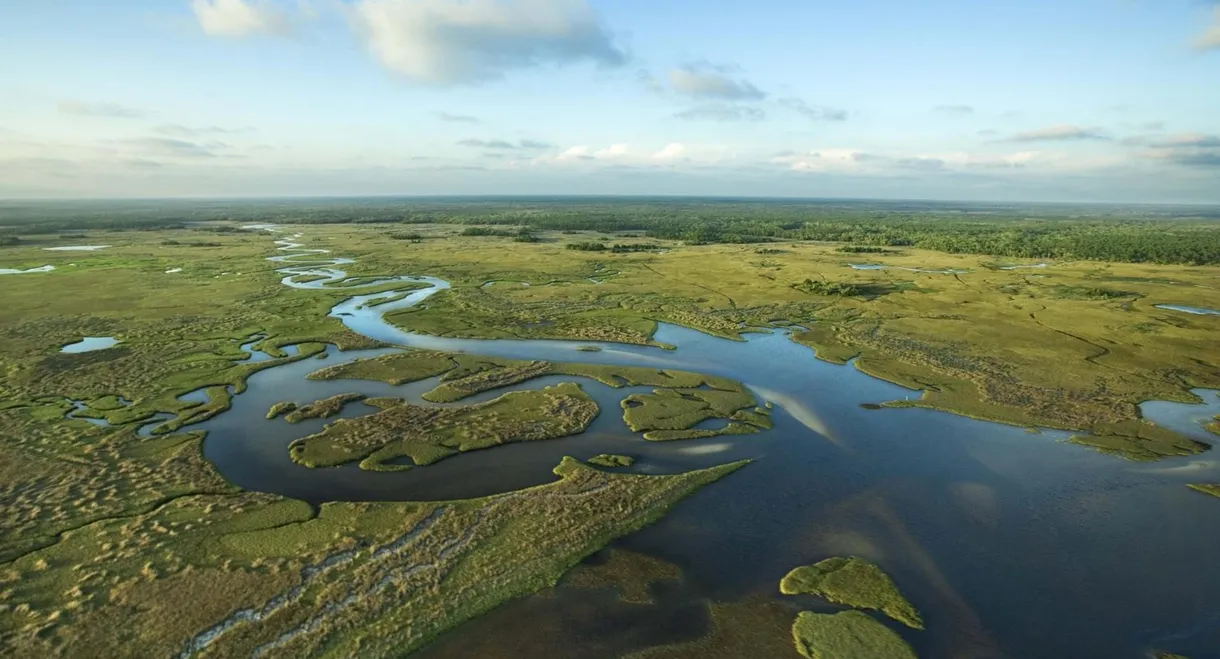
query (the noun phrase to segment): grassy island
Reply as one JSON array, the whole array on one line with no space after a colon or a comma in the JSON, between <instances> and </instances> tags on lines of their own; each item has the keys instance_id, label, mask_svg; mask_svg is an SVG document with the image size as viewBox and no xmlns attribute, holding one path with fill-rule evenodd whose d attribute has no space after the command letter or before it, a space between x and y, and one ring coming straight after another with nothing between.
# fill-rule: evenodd
<instances>
[{"instance_id":1,"label":"grassy island","mask_svg":"<svg viewBox=\"0 0 1220 659\"><path fill-rule=\"evenodd\" d=\"M511 392L486 403L458 408L418 407L397 399L375 398L365 402L382 410L370 415L335 421L317 433L295 441L290 447L290 455L295 462L310 467L328 467L358 461L366 469L408 456L416 466L426 466L457 453L517 442L551 439L581 433L598 414L598 405L575 384L560 384L538 391Z\"/></svg>"},{"instance_id":2,"label":"grassy island","mask_svg":"<svg viewBox=\"0 0 1220 659\"><path fill-rule=\"evenodd\" d=\"M810 659L915 659L917 655L901 637L866 614L858 611L845 611L834 614L823 614L801 611L791 629L797 648L801 655Z\"/></svg>"},{"instance_id":3,"label":"grassy island","mask_svg":"<svg viewBox=\"0 0 1220 659\"><path fill-rule=\"evenodd\" d=\"M1220 497L1220 484L1188 484L1188 487L1199 492L1213 496Z\"/></svg>"},{"instance_id":4,"label":"grassy island","mask_svg":"<svg viewBox=\"0 0 1220 659\"><path fill-rule=\"evenodd\" d=\"M815 595L834 603L862 609L878 610L897 621L915 629L923 629L923 622L918 612L901 593L888 575L873 563L858 557L833 557L809 566L798 567L787 574L780 583L781 593L788 595Z\"/></svg>"},{"instance_id":5,"label":"grassy island","mask_svg":"<svg viewBox=\"0 0 1220 659\"><path fill-rule=\"evenodd\" d=\"M629 456L612 454L600 454L591 458L587 461L589 464L608 468L629 467L635 463L635 458Z\"/></svg>"}]
</instances>

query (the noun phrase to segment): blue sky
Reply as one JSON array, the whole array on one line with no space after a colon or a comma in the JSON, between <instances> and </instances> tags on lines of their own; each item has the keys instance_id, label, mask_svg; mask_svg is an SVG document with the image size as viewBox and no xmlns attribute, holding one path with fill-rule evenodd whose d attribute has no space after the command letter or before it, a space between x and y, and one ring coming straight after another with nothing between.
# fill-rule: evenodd
<instances>
[{"instance_id":1,"label":"blue sky","mask_svg":"<svg viewBox=\"0 0 1220 659\"><path fill-rule=\"evenodd\" d=\"M918 198L984 200L1220 203L1220 3L1207 0L1077 0L874 2L671 0L114 0L0 1L0 198L422 194L646 194Z\"/></svg>"}]
</instances>

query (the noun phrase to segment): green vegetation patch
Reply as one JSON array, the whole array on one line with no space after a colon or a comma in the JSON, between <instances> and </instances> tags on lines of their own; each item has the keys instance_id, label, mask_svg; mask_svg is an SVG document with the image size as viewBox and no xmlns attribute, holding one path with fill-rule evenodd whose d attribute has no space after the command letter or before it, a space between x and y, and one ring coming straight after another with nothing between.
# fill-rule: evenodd
<instances>
[{"instance_id":1,"label":"green vegetation patch","mask_svg":"<svg viewBox=\"0 0 1220 659\"><path fill-rule=\"evenodd\" d=\"M1218 497L1220 497L1220 484L1188 484L1187 486L1192 489L1203 493Z\"/></svg>"},{"instance_id":2,"label":"green vegetation patch","mask_svg":"<svg viewBox=\"0 0 1220 659\"><path fill-rule=\"evenodd\" d=\"M305 503L264 494L236 493L183 496L133 514L107 518L64 535L57 542L21 555L0 574L6 616L0 647L6 656L129 656L136 637L140 656L251 656L260 651L280 656L400 656L415 651L440 633L508 601L556 584L564 573L614 539L655 521L679 500L744 465L736 463L674 476L621 475L598 471L567 458L554 470L559 478L553 483L485 498L427 503L326 503L316 513ZM640 573L662 578L655 566ZM192 593L190 606L183 606L183 593Z\"/></svg>"},{"instance_id":3,"label":"green vegetation patch","mask_svg":"<svg viewBox=\"0 0 1220 659\"><path fill-rule=\"evenodd\" d=\"M630 467L635 463L635 458L629 456L613 454L600 454L589 459L587 464L609 468Z\"/></svg>"},{"instance_id":4,"label":"green vegetation patch","mask_svg":"<svg viewBox=\"0 0 1220 659\"><path fill-rule=\"evenodd\" d=\"M915 629L923 629L923 622L918 612L902 594L888 575L873 563L859 557L832 557L809 566L798 567L787 574L780 583L780 591L787 595L809 594L821 597L831 602L857 608L878 610L897 621Z\"/></svg>"},{"instance_id":5,"label":"green vegetation patch","mask_svg":"<svg viewBox=\"0 0 1220 659\"><path fill-rule=\"evenodd\" d=\"M651 591L652 583L681 580L681 570L673 564L645 554L611 548L602 562L586 563L571 572L564 580L564 585L584 589L594 589L612 587L618 591L620 600L629 604L649 605L655 603Z\"/></svg>"},{"instance_id":6,"label":"green vegetation patch","mask_svg":"<svg viewBox=\"0 0 1220 659\"><path fill-rule=\"evenodd\" d=\"M759 412L753 395L739 385L730 390L699 388L656 389L651 394L632 394L622 401L623 419L633 431L643 432L646 439L660 441L706 437L730 434L748 434L770 427L770 417ZM724 428L712 430L693 428L708 419L724 419L727 423Z\"/></svg>"},{"instance_id":7,"label":"green vegetation patch","mask_svg":"<svg viewBox=\"0 0 1220 659\"><path fill-rule=\"evenodd\" d=\"M296 402L287 401L279 402L271 405L265 417L269 420L274 419L280 416L296 410L297 406Z\"/></svg>"},{"instance_id":8,"label":"green vegetation patch","mask_svg":"<svg viewBox=\"0 0 1220 659\"><path fill-rule=\"evenodd\" d=\"M1130 421L1114 424L1108 424L1096 427L1092 435L1074 435L1069 438L1068 442L1090 447L1102 453L1113 455L1134 461L1153 461L1165 458L1191 455L1200 453L1209 449L1209 445L1183 436L1164 428L1141 421Z\"/></svg>"},{"instance_id":9,"label":"green vegetation patch","mask_svg":"<svg viewBox=\"0 0 1220 659\"><path fill-rule=\"evenodd\" d=\"M846 297L858 297L882 295L890 291L890 287L882 284L873 283L869 284L859 283L833 282L821 280L807 279L800 283L794 284L793 288L812 295Z\"/></svg>"},{"instance_id":10,"label":"green vegetation patch","mask_svg":"<svg viewBox=\"0 0 1220 659\"><path fill-rule=\"evenodd\" d=\"M799 614L792 628L792 633L797 649L801 655L810 659L916 659L916 655L909 645L897 634L866 614L858 611L845 611L834 614L822 614L805 611Z\"/></svg>"},{"instance_id":11,"label":"green vegetation patch","mask_svg":"<svg viewBox=\"0 0 1220 659\"><path fill-rule=\"evenodd\" d=\"M624 659L799 659L800 655L790 639L791 631L792 611L781 603L770 599L756 596L739 602L711 603L707 606L712 628L706 635L696 640L653 647L628 654ZM852 659L874 659L864 654Z\"/></svg>"},{"instance_id":12,"label":"green vegetation patch","mask_svg":"<svg viewBox=\"0 0 1220 659\"><path fill-rule=\"evenodd\" d=\"M453 454L516 442L545 440L582 433L597 415L599 407L577 384L565 383L534 391L511 392L485 403L459 408L439 408L416 406L397 399L371 399L366 402L383 410L374 414L334 422L318 433L294 441L289 447L291 458L297 463L311 467L328 467L358 461L366 469L407 455L421 467Z\"/></svg>"},{"instance_id":13,"label":"green vegetation patch","mask_svg":"<svg viewBox=\"0 0 1220 659\"><path fill-rule=\"evenodd\" d=\"M443 353L421 350L410 350L380 356L375 358L360 359L327 367L309 374L307 378L317 380L351 379L381 381L393 385L400 385L438 376L451 370L457 366L452 356Z\"/></svg>"},{"instance_id":14,"label":"green vegetation patch","mask_svg":"<svg viewBox=\"0 0 1220 659\"><path fill-rule=\"evenodd\" d=\"M342 393L298 407L288 412L285 416L285 420L290 423L298 423L308 419L323 418L329 418L340 413L348 403L363 399L365 395L358 393Z\"/></svg>"},{"instance_id":15,"label":"green vegetation patch","mask_svg":"<svg viewBox=\"0 0 1220 659\"><path fill-rule=\"evenodd\" d=\"M1095 286L1083 286L1059 285L1050 289L1055 297L1066 299L1093 300L1104 300L1140 297L1139 293L1134 292Z\"/></svg>"}]
</instances>

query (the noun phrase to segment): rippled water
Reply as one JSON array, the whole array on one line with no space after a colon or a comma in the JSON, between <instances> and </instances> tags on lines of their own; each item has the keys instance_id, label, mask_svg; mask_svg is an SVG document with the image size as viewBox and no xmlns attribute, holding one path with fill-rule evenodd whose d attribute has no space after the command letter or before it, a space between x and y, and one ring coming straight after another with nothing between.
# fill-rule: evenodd
<instances>
[{"instance_id":1,"label":"rippled water","mask_svg":"<svg viewBox=\"0 0 1220 659\"><path fill-rule=\"evenodd\" d=\"M205 454L227 478L244 487L315 501L448 499L500 492L551 480L550 470L564 454L582 458L610 451L640 458L631 471L666 474L748 457L756 462L680 504L662 521L615 544L666 558L685 569L686 582L669 590L656 607L633 608L601 593L561 589L559 596L516 601L456 630L424 652L423 657L612 657L641 645L688 639L706 631L701 602L775 593L778 581L791 567L841 553L868 556L889 571L923 613L929 629L903 634L924 657L1006 657L1141 658L1154 646L1202 659L1220 657L1220 573L1209 560L1220 539L1220 502L1184 488L1186 482L1220 481L1220 469L1210 455L1135 464L1063 442L1068 432L1037 432L921 409L863 409L861 405L920 395L846 367L820 361L780 330L734 342L663 323L654 338L677 349L549 340L472 340L417 335L385 323L383 313L417 304L447 287L443 280L419 275L384 279L428 285L398 301L370 308L367 303L397 295L392 291L353 296L330 311L354 332L395 345L516 358L685 369L735 378L775 405L773 430L755 435L663 443L647 442L624 427L617 403L630 392L567 376L538 379L517 389L577 379L604 410L585 435L462 454L425 468L398 473L366 473L353 465L317 471L297 466L288 459L287 443L324 427L323 419L292 425L263 418L271 404L285 400L307 402L346 391L419 400L435 380L395 387L370 381L306 381L305 374L340 360L382 354L394 349L337 353L259 372L228 412L206 422ZM341 287L350 279L335 267L351 261L304 249L300 234L280 242L286 285L302 288ZM1204 405L1149 402L1142 409L1150 419L1201 440L1212 438L1198 423L1220 412L1220 397L1199 389ZM362 403L353 403L341 416L371 413ZM502 389L461 402L467 404L501 395Z\"/></svg>"}]
</instances>

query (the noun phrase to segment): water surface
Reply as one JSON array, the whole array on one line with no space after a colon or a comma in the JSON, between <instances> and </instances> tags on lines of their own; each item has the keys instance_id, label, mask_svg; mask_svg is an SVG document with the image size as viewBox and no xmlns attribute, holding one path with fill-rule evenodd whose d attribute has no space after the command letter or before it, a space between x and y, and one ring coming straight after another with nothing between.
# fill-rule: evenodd
<instances>
[{"instance_id":1,"label":"water surface","mask_svg":"<svg viewBox=\"0 0 1220 659\"><path fill-rule=\"evenodd\" d=\"M1157 308L1182 312L1197 315L1215 315L1220 316L1220 310L1192 306L1171 304L1159 304L1154 306Z\"/></svg>"},{"instance_id":2,"label":"water surface","mask_svg":"<svg viewBox=\"0 0 1220 659\"><path fill-rule=\"evenodd\" d=\"M45 266L27 269L16 269L0 268L0 275L36 273L49 272L55 270L55 266L49 265L43 265Z\"/></svg>"},{"instance_id":3,"label":"water surface","mask_svg":"<svg viewBox=\"0 0 1220 659\"><path fill-rule=\"evenodd\" d=\"M95 251L110 247L107 245L83 245L81 246L66 246L43 248L46 251Z\"/></svg>"},{"instance_id":4,"label":"water surface","mask_svg":"<svg viewBox=\"0 0 1220 659\"><path fill-rule=\"evenodd\" d=\"M466 657L613 657L641 645L687 640L707 631L702 604L761 594L775 599L778 581L791 567L841 553L867 556L888 570L929 622L927 631L903 633L923 657L1083 657L1141 659L1155 646L1199 659L1220 658L1220 574L1210 559L1220 540L1220 502L1184 488L1186 482L1220 482L1220 469L1209 455L1134 464L1065 442L1069 432L1037 432L921 409L863 409L868 405L921 394L818 359L781 329L732 341L661 323L655 338L675 350L584 341L459 339L415 334L385 323L383 314L421 302L448 287L446 281L421 275L380 278L428 286L379 307L367 305L400 292L354 295L329 311L355 332L395 345L527 359L686 369L738 379L773 406L774 430L754 435L659 443L647 442L624 426L617 403L631 391L568 376L541 378L516 389L577 380L603 409L588 432L576 437L506 446L458 455L428 467L397 473L369 473L352 466L316 470L295 466L288 457L287 444L326 425L323 419L294 424L263 418L271 404L285 400L307 402L344 392L402 397L418 404L436 380L393 386L375 382L305 380L305 374L341 360L385 354L392 348L343 354L329 348L326 360L305 360L256 373L230 411L206 422L204 452L237 485L317 502L335 500L431 500L484 495L550 481L560 457L620 453L639 459L629 472L670 473L746 458L755 462L682 503L657 524L615 543L679 564L688 576L651 607L633 609L602 593L561 588L558 595L515 601L448 634L421 655L430 659ZM305 249L300 234L281 242L284 284L303 289L345 287L344 259ZM1201 440L1214 439L1198 423L1220 408L1215 392L1199 391L1204 405L1149 402L1141 410L1152 420ZM350 417L375 411L362 403L352 403L341 414ZM464 405L498 396L502 389L460 402Z\"/></svg>"},{"instance_id":5,"label":"water surface","mask_svg":"<svg viewBox=\"0 0 1220 659\"><path fill-rule=\"evenodd\" d=\"M105 349L116 345L120 342L113 337L85 337L81 341L63 346L61 353L82 353Z\"/></svg>"}]
</instances>

